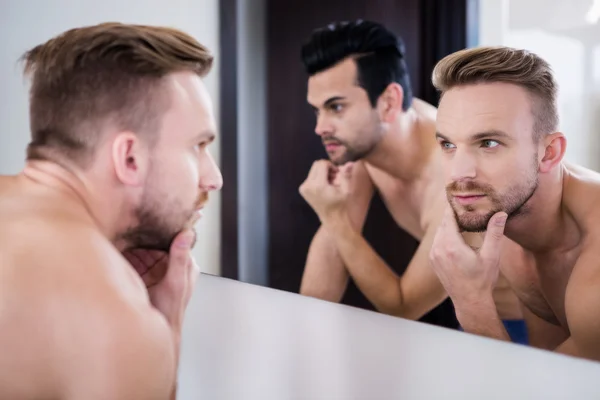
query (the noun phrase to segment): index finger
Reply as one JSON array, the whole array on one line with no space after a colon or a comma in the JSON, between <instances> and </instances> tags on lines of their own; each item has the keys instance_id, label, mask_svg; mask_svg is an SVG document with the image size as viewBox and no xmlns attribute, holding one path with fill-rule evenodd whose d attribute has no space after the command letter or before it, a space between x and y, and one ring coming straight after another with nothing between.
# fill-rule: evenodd
<instances>
[{"instance_id":1,"label":"index finger","mask_svg":"<svg viewBox=\"0 0 600 400\"><path fill-rule=\"evenodd\" d=\"M313 167L315 171L311 171L311 178L319 182L325 182L325 183L329 181L329 176L332 166L330 162L325 160L317 161Z\"/></svg>"},{"instance_id":2,"label":"index finger","mask_svg":"<svg viewBox=\"0 0 600 400\"><path fill-rule=\"evenodd\" d=\"M308 175L307 180L312 180L316 178L321 173L319 172L323 170L323 166L324 160L316 160L318 161L314 161L309 171Z\"/></svg>"},{"instance_id":3,"label":"index finger","mask_svg":"<svg viewBox=\"0 0 600 400\"><path fill-rule=\"evenodd\" d=\"M458 225L456 221L456 217L454 211L450 205L448 204L445 209L443 217L440 224L440 230L446 238L451 238L455 240L461 238L460 231Z\"/></svg>"}]
</instances>

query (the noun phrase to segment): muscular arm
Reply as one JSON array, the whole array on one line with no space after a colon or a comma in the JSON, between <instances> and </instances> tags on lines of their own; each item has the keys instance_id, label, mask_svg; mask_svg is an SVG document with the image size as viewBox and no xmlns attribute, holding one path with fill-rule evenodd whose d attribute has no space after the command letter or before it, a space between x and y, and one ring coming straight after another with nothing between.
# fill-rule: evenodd
<instances>
[{"instance_id":1,"label":"muscular arm","mask_svg":"<svg viewBox=\"0 0 600 400\"><path fill-rule=\"evenodd\" d=\"M443 286L435 274L429 263L429 252L441 214L434 218L434 223L430 226L405 272L402 276L398 276L372 248L351 224L348 218L342 214L325 225L326 229L331 233L338 251L357 285L365 295L375 306L381 312L410 319L418 319L443 301L447 296Z\"/></svg>"},{"instance_id":2,"label":"muscular arm","mask_svg":"<svg viewBox=\"0 0 600 400\"><path fill-rule=\"evenodd\" d=\"M33 263L43 265L53 278L49 280L38 291L39 295L45 297L48 304L47 329L39 334L38 341L52 340L51 361L48 365L56 379L58 394L50 397L66 400L86 398L90 400L109 399L120 400L139 399L166 400L175 398L175 393L180 336L179 329L171 326L163 315L151 306L142 283L131 267L111 245L92 235L76 234L65 228L64 234L54 233L53 240L40 245L36 250L37 255ZM55 243L66 243L70 240L67 251Z\"/></svg>"},{"instance_id":3,"label":"muscular arm","mask_svg":"<svg viewBox=\"0 0 600 400\"><path fill-rule=\"evenodd\" d=\"M492 295L490 293L489 297L483 297L477 300L477 302L466 306L456 307L456 315L459 322L464 331L470 333L478 335L506 341L511 341L510 337L500 318Z\"/></svg>"},{"instance_id":4,"label":"muscular arm","mask_svg":"<svg viewBox=\"0 0 600 400\"><path fill-rule=\"evenodd\" d=\"M308 252L306 264L300 290L301 294L335 302L340 302L346 288L348 279L348 273L339 252L336 248L333 235L321 226L314 237ZM354 167L352 179L350 199L348 205L348 211L349 219L354 230L361 233L374 191L374 186L362 162L357 162Z\"/></svg>"},{"instance_id":5,"label":"muscular arm","mask_svg":"<svg viewBox=\"0 0 600 400\"><path fill-rule=\"evenodd\" d=\"M565 310L571 336L556 348L556 352L569 355L600 361L600 292L598 288L600 284L600 266L598 260L598 250L600 243L591 243L584 247L572 273L565 295Z\"/></svg>"},{"instance_id":6,"label":"muscular arm","mask_svg":"<svg viewBox=\"0 0 600 400\"><path fill-rule=\"evenodd\" d=\"M569 337L563 328L548 322L539 317L532 312L521 302L521 308L527 328L529 344L533 347L548 350L554 350Z\"/></svg>"},{"instance_id":7,"label":"muscular arm","mask_svg":"<svg viewBox=\"0 0 600 400\"><path fill-rule=\"evenodd\" d=\"M95 314L84 318L78 315L80 321L86 328L86 333L76 327L69 321L65 321L67 326L72 325L72 333L79 336L71 345L72 359L62 367L65 378L62 383L62 399L68 400L84 398L89 399L129 399L138 398L162 400L175 399L175 388L177 357L177 350L175 334L161 316L148 310L117 310L109 301L87 310Z\"/></svg>"}]
</instances>

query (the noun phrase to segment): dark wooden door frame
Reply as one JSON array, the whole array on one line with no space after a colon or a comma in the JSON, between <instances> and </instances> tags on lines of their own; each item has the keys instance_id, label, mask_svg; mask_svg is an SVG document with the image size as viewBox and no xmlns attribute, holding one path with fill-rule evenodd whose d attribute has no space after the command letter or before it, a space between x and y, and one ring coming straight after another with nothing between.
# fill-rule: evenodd
<instances>
[{"instance_id":1,"label":"dark wooden door frame","mask_svg":"<svg viewBox=\"0 0 600 400\"><path fill-rule=\"evenodd\" d=\"M221 193L221 276L238 280L239 275L238 210L238 161L237 154L238 144L237 135L238 129L237 106L238 92L237 71L237 51L238 45L237 34L238 0L220 0L219 16L220 20L220 76L219 80L220 90L220 132L221 140L220 161L224 184Z\"/></svg>"}]
</instances>

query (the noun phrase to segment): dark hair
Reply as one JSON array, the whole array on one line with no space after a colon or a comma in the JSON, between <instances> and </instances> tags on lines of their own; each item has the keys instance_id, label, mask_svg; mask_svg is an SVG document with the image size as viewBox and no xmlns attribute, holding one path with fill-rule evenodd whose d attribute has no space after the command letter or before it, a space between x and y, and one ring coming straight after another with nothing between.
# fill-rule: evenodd
<instances>
[{"instance_id":1,"label":"dark hair","mask_svg":"<svg viewBox=\"0 0 600 400\"><path fill-rule=\"evenodd\" d=\"M558 86L551 67L548 62L530 51L503 46L486 46L460 50L445 57L437 63L432 74L432 83L442 96L447 91L455 87L498 82L516 85L526 90L532 99L532 112L535 119L533 128L535 140L558 129L559 119L557 107L557 96Z\"/></svg>"},{"instance_id":2,"label":"dark hair","mask_svg":"<svg viewBox=\"0 0 600 400\"><path fill-rule=\"evenodd\" d=\"M204 77L210 70L214 58L207 49L186 33L165 27L112 23L104 23L69 30L26 52L21 59L25 64L25 74L31 76L32 82L30 92L30 125L32 138L27 150L27 158L58 161L66 159L81 166L88 164L93 158L95 147L102 138L102 132L108 126L139 133L151 141L154 132L158 130L161 115L169 107L169 101L164 92L163 78L172 72L189 71Z\"/></svg>"},{"instance_id":3,"label":"dark hair","mask_svg":"<svg viewBox=\"0 0 600 400\"><path fill-rule=\"evenodd\" d=\"M311 76L329 68L349 57L354 57L358 72L358 84L365 89L373 106L375 106L379 97L391 82L395 82L401 85L404 93L402 106L404 110L408 109L412 102L412 93L409 76L405 59L405 48L402 39L391 32L382 25L371 21L357 20L358 21L334 23L315 30L306 43L302 46L301 55L306 72Z\"/></svg>"}]
</instances>

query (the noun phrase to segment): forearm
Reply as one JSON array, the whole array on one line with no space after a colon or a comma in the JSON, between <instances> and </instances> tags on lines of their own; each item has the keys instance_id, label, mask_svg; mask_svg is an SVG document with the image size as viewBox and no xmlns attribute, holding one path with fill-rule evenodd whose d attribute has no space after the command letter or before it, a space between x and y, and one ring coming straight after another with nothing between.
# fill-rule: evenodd
<instances>
[{"instance_id":1,"label":"forearm","mask_svg":"<svg viewBox=\"0 0 600 400\"><path fill-rule=\"evenodd\" d=\"M333 240L327 232L320 228L313 240L309 249L300 289L300 294L338 303L342 298L347 286L348 278L348 273L334 245Z\"/></svg>"},{"instance_id":2,"label":"forearm","mask_svg":"<svg viewBox=\"0 0 600 400\"><path fill-rule=\"evenodd\" d=\"M332 237L336 248L348 271L361 291L375 306L381 312L398 315L402 314L403 299L400 289L399 278L373 249L353 225L345 214L341 214L324 222L324 226Z\"/></svg>"},{"instance_id":3,"label":"forearm","mask_svg":"<svg viewBox=\"0 0 600 400\"><path fill-rule=\"evenodd\" d=\"M178 378L179 364L180 360L181 338L181 330L182 332L181 326L177 327L172 327L173 345L174 350L175 368L173 378L172 392L169 400L176 400L177 396Z\"/></svg>"},{"instance_id":4,"label":"forearm","mask_svg":"<svg viewBox=\"0 0 600 400\"><path fill-rule=\"evenodd\" d=\"M511 341L510 337L507 332L502 321L497 312L492 293L488 295L480 297L473 301L466 302L454 301L455 310L458 321L465 332L501 340Z\"/></svg>"}]
</instances>

